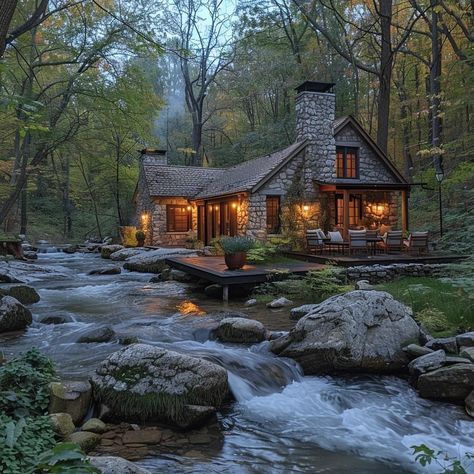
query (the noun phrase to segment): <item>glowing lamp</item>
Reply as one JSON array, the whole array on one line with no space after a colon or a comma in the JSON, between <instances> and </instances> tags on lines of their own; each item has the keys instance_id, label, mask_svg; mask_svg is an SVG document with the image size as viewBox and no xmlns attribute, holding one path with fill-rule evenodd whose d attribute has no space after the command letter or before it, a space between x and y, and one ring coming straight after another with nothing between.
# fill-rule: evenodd
<instances>
[{"instance_id":1,"label":"glowing lamp","mask_svg":"<svg viewBox=\"0 0 474 474\"><path fill-rule=\"evenodd\" d=\"M187 207L187 211L191 211L192 208L189 204Z\"/></svg>"},{"instance_id":2,"label":"glowing lamp","mask_svg":"<svg viewBox=\"0 0 474 474\"><path fill-rule=\"evenodd\" d=\"M303 207L303 211L306 212L310 211L309 210L309 206L308 205L304 205Z\"/></svg>"},{"instance_id":3,"label":"glowing lamp","mask_svg":"<svg viewBox=\"0 0 474 474\"><path fill-rule=\"evenodd\" d=\"M232 208L236 209L237 207L237 203L233 202L235 203L232 203Z\"/></svg>"}]
</instances>

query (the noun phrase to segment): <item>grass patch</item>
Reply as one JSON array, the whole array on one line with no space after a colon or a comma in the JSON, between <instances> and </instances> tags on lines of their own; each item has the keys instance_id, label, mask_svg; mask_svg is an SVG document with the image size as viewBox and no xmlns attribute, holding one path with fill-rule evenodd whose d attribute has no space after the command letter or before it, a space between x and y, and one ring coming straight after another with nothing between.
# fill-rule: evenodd
<instances>
[{"instance_id":1,"label":"grass patch","mask_svg":"<svg viewBox=\"0 0 474 474\"><path fill-rule=\"evenodd\" d=\"M411 307L414 313L414 317L436 335L445 335L474 330L474 305L468 294L463 288L455 286L449 282L434 278L424 277L407 277L377 286L377 289L388 292L395 298Z\"/></svg>"}]
</instances>

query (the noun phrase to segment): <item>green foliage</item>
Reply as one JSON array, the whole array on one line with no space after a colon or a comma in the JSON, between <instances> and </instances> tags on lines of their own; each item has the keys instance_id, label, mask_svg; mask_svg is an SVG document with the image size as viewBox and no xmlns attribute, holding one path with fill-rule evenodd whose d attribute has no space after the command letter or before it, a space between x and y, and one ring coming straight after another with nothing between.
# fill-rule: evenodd
<instances>
[{"instance_id":1,"label":"green foliage","mask_svg":"<svg viewBox=\"0 0 474 474\"><path fill-rule=\"evenodd\" d=\"M265 242L257 241L252 249L249 250L247 254L247 260L249 263L260 264L265 263L271 260L276 254L278 250L277 246L270 243Z\"/></svg>"},{"instance_id":2,"label":"green foliage","mask_svg":"<svg viewBox=\"0 0 474 474\"><path fill-rule=\"evenodd\" d=\"M424 467L428 466L432 464L437 466L442 471L436 471L440 474L468 474L468 469L472 464L474 457L474 453L467 453L461 458L455 458L442 451L436 451L424 444L419 445L410 446L413 451L412 455L415 457L415 461Z\"/></svg>"},{"instance_id":3,"label":"green foliage","mask_svg":"<svg viewBox=\"0 0 474 474\"><path fill-rule=\"evenodd\" d=\"M45 452L40 456L35 467L43 472L62 474L100 474L101 471L91 465L86 456L76 444L72 443L59 443L51 449Z\"/></svg>"},{"instance_id":4,"label":"green foliage","mask_svg":"<svg viewBox=\"0 0 474 474\"><path fill-rule=\"evenodd\" d=\"M415 314L415 318L419 324L426 328L429 332L439 332L448 330L450 326L449 322L446 316L443 312L436 308L427 307Z\"/></svg>"},{"instance_id":5,"label":"green foliage","mask_svg":"<svg viewBox=\"0 0 474 474\"><path fill-rule=\"evenodd\" d=\"M249 237L241 236L236 236L234 237L224 237L220 239L219 244L223 251L225 255L233 254L237 252L247 252L254 247L255 241Z\"/></svg>"},{"instance_id":6,"label":"green foliage","mask_svg":"<svg viewBox=\"0 0 474 474\"><path fill-rule=\"evenodd\" d=\"M135 234L135 239L136 237L137 241L141 241L145 240L146 236L145 232L141 230L137 230Z\"/></svg>"}]
</instances>

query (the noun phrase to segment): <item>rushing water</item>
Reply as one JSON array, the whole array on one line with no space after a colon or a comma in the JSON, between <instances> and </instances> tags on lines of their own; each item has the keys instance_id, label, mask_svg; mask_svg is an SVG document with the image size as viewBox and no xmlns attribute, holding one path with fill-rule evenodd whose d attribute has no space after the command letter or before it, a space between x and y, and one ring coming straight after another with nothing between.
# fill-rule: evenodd
<instances>
[{"instance_id":1,"label":"rushing water","mask_svg":"<svg viewBox=\"0 0 474 474\"><path fill-rule=\"evenodd\" d=\"M474 449L474 425L460 407L422 400L404 380L393 377L303 377L297 365L291 361L271 356L265 343L249 347L218 343L207 339L211 322L206 313L227 309L244 311L242 303L237 302L225 307L219 302L203 299L186 285L174 282L148 283L150 275L126 272L113 276L87 276L90 269L116 265L95 255L41 254L37 264L50 270L29 272L26 278L41 294L41 302L32 306L35 322L25 333L0 337L0 348L8 356L35 346L54 359L62 376L72 378L87 378L101 360L121 347L118 343L86 344L75 343L79 336L95 326L110 325L120 337L133 336L144 342L205 357L227 367L231 388L237 401L224 410L219 419L225 439L220 450L202 448L199 459L173 455L146 459L140 464L157 473L185 472L190 473L270 473L297 472L320 473L373 473L440 472L435 466L425 470L413 463L410 446L423 443L457 457ZM272 330L291 328L286 310L274 311L251 308L246 310ZM47 325L37 322L48 315L64 316L69 322L59 325Z\"/></svg>"}]
</instances>

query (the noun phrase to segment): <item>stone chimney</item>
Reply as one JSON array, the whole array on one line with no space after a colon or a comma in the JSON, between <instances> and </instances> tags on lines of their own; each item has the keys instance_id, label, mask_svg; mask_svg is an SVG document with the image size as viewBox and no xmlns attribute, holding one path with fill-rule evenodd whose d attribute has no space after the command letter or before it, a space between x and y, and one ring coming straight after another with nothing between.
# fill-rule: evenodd
<instances>
[{"instance_id":1,"label":"stone chimney","mask_svg":"<svg viewBox=\"0 0 474 474\"><path fill-rule=\"evenodd\" d=\"M320 181L331 181L336 178L335 159L336 151L333 127L335 116L335 95L333 91L333 83L307 81L296 88L297 93L296 100L296 141L308 140L308 145L306 153L306 160L310 163L311 175L310 180L316 179Z\"/></svg>"},{"instance_id":2,"label":"stone chimney","mask_svg":"<svg viewBox=\"0 0 474 474\"><path fill-rule=\"evenodd\" d=\"M145 148L140 151L141 155L141 160L143 164L147 164L166 165L168 164L167 157L167 150L150 148Z\"/></svg>"}]
</instances>

